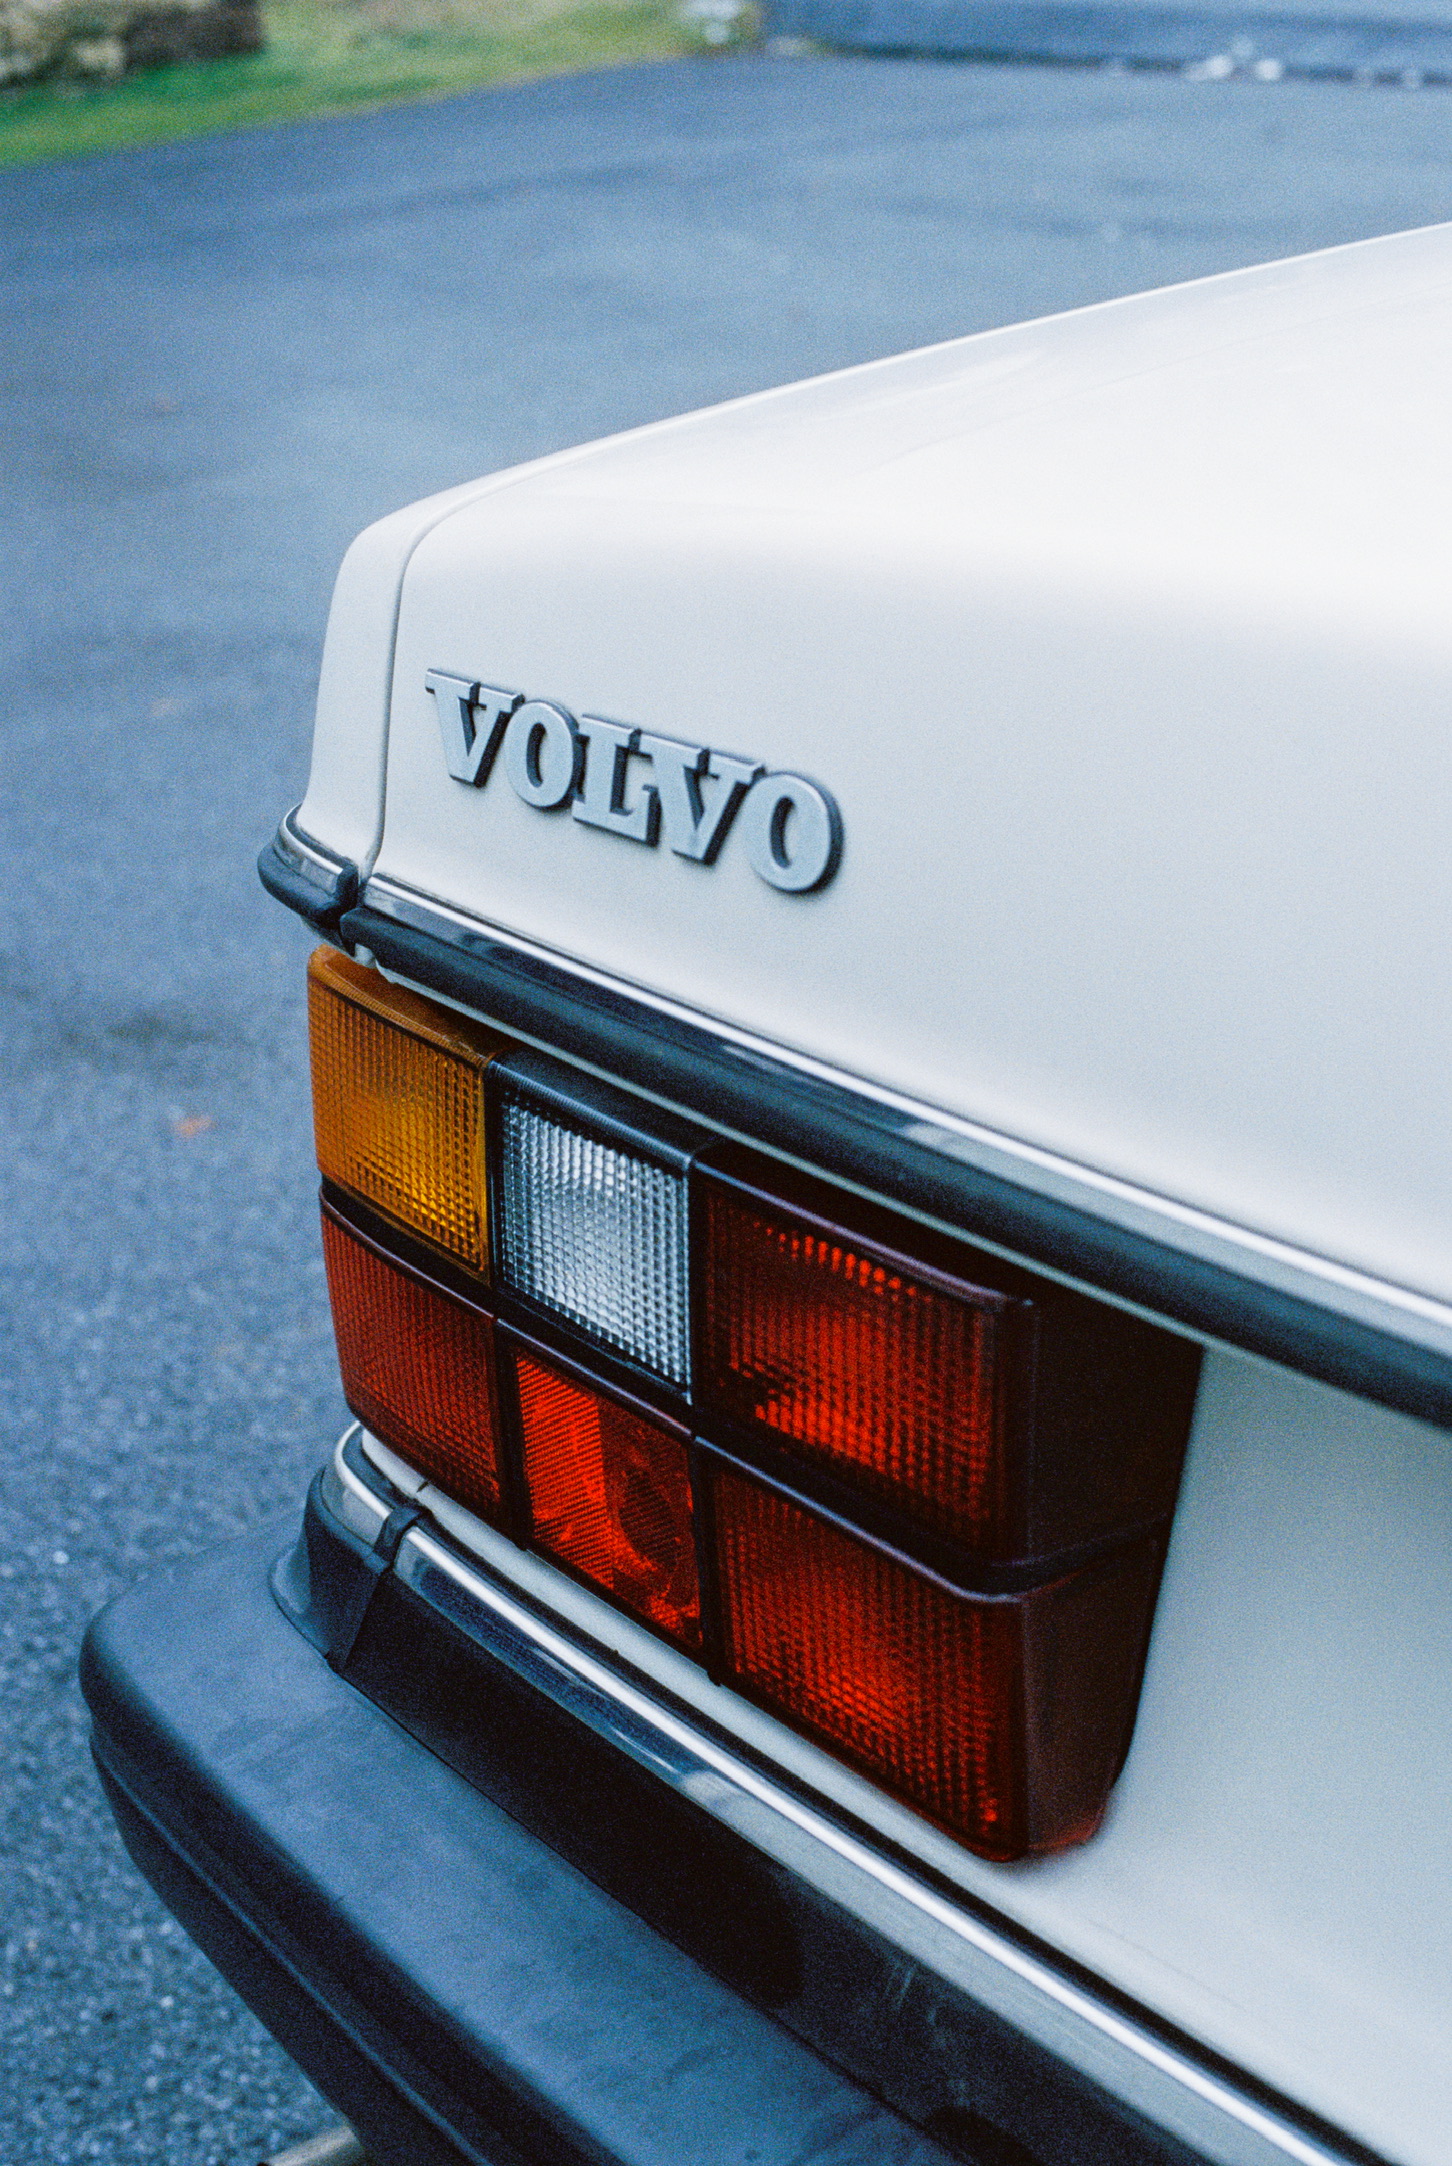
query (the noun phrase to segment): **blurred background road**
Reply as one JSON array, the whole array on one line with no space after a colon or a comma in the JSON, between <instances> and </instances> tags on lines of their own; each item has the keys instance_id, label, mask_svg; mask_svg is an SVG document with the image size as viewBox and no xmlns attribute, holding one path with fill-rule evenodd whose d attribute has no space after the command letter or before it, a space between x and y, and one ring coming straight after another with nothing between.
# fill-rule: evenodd
<instances>
[{"instance_id":1,"label":"blurred background road","mask_svg":"<svg viewBox=\"0 0 1452 2166\"><path fill-rule=\"evenodd\" d=\"M11 2166L135 2160L153 2166L243 2166L329 2114L161 1912L125 1861L93 1782L72 1666L87 1615L137 1575L293 1506L342 1424L317 1246L304 1065L301 928L257 889L253 856L303 783L315 670L332 572L351 534L385 509L491 468L696 404L1029 315L1452 215L1452 95L1335 84L745 54L566 80L0 175L0 763L0 1268L4 1268L0 1456L0 1931L0 2150Z\"/></svg>"}]
</instances>

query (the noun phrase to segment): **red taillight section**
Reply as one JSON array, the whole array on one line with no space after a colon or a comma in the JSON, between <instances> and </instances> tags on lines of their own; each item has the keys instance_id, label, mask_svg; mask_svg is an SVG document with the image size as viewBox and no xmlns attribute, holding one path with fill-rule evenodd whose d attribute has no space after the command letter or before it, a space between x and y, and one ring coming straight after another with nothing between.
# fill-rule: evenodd
<instances>
[{"instance_id":1,"label":"red taillight section","mask_svg":"<svg viewBox=\"0 0 1452 2166\"><path fill-rule=\"evenodd\" d=\"M675 1641L695 1651L702 1633L685 1437L522 1351L513 1354L525 1475L536 1543Z\"/></svg>"},{"instance_id":2,"label":"red taillight section","mask_svg":"<svg viewBox=\"0 0 1452 2166\"><path fill-rule=\"evenodd\" d=\"M697 1168L692 1191L695 1298L694 1395L706 1434L772 1460L788 1487L816 1472L834 1486L833 1508L893 1516L909 1549L921 1534L948 1542L948 1569L1031 1565L1050 1578L1063 1555L1144 1529L1172 1508L1200 1363L1197 1348L1102 1302L1021 1271L963 1243L944 1240L736 1148Z\"/></svg>"},{"instance_id":3,"label":"red taillight section","mask_svg":"<svg viewBox=\"0 0 1452 2166\"><path fill-rule=\"evenodd\" d=\"M951 1595L880 1551L751 1480L722 1472L715 1485L724 1633L729 1670L770 1706L828 1742L887 1786L982 1846L1008 1856L1020 1847L1013 1743L1019 1690L1019 1626L1012 1602L975 1602Z\"/></svg>"},{"instance_id":4,"label":"red taillight section","mask_svg":"<svg viewBox=\"0 0 1452 2166\"><path fill-rule=\"evenodd\" d=\"M765 1431L808 1457L842 1472L928 1526L989 1552L1007 1540L1011 1481L1005 1449L1018 1370L1020 1302L992 1290L949 1287L818 1221L706 1177L697 1190L702 1215L697 1392L701 1403L738 1426Z\"/></svg>"},{"instance_id":5,"label":"red taillight section","mask_svg":"<svg viewBox=\"0 0 1452 2166\"><path fill-rule=\"evenodd\" d=\"M325 1206L322 1220L324 1253L345 1399L365 1426L447 1493L487 1520L500 1518L498 1428L492 1321L450 1294L383 1257Z\"/></svg>"},{"instance_id":6,"label":"red taillight section","mask_svg":"<svg viewBox=\"0 0 1452 2166\"><path fill-rule=\"evenodd\" d=\"M992 1859L1052 1851L1086 1838L1098 1824L1125 1744L1158 1566L1158 1547L1143 1543L1114 1560L1015 1595L961 1593L737 1471L720 1468L714 1479L725 1667L751 1695Z\"/></svg>"}]
</instances>

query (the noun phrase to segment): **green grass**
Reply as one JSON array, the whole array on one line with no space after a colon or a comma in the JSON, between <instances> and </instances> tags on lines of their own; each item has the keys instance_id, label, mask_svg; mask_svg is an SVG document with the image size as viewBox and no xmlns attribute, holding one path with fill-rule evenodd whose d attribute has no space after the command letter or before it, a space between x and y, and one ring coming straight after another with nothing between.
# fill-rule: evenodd
<instances>
[{"instance_id":1,"label":"green grass","mask_svg":"<svg viewBox=\"0 0 1452 2166\"><path fill-rule=\"evenodd\" d=\"M361 110L488 85L632 62L663 59L699 49L697 37L681 21L674 0L409 0L279 0L266 8L269 48L260 54L157 70L107 84L54 83L0 94L0 167L307 117Z\"/></svg>"}]
</instances>

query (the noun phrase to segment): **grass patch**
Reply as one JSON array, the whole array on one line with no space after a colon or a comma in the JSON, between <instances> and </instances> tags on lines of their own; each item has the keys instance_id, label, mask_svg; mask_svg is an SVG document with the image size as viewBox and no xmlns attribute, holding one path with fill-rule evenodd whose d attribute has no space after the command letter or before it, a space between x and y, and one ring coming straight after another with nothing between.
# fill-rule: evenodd
<instances>
[{"instance_id":1,"label":"grass patch","mask_svg":"<svg viewBox=\"0 0 1452 2166\"><path fill-rule=\"evenodd\" d=\"M681 21L677 0L277 0L265 8L269 47L258 54L159 69L105 85L56 82L0 94L0 167L314 116L355 111L487 85L679 55L700 49L699 35Z\"/></svg>"}]
</instances>

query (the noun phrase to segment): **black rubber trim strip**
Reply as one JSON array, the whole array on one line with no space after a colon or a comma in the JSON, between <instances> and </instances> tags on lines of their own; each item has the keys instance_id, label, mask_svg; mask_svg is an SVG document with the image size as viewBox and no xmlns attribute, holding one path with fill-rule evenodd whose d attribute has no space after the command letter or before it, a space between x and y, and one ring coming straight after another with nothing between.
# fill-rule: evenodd
<instances>
[{"instance_id":1,"label":"black rubber trim strip","mask_svg":"<svg viewBox=\"0 0 1452 2166\"><path fill-rule=\"evenodd\" d=\"M1452 1429L1452 1357L1240 1275L935 1151L910 1135L908 1116L680 1019L471 929L464 946L415 928L364 904L344 913L339 932L349 946L366 946L383 966L480 1012L499 1026L635 1084L691 1118L701 1119L982 1239L1208 1338L1279 1363L1405 1414Z\"/></svg>"},{"instance_id":2,"label":"black rubber trim strip","mask_svg":"<svg viewBox=\"0 0 1452 2166\"><path fill-rule=\"evenodd\" d=\"M391 1510L381 1526L367 1557L365 1572L360 1576L327 1650L330 1666L343 1673L366 1621L380 1580L391 1569L403 1537L423 1516L420 1508L411 1504L399 1504Z\"/></svg>"},{"instance_id":3,"label":"black rubber trim strip","mask_svg":"<svg viewBox=\"0 0 1452 2166\"><path fill-rule=\"evenodd\" d=\"M340 917L354 904L358 890L357 868L341 861L332 873L299 853L288 852L283 830L279 830L264 848L257 859L258 876L267 892L300 915L313 929L326 937L336 937Z\"/></svg>"}]
</instances>

